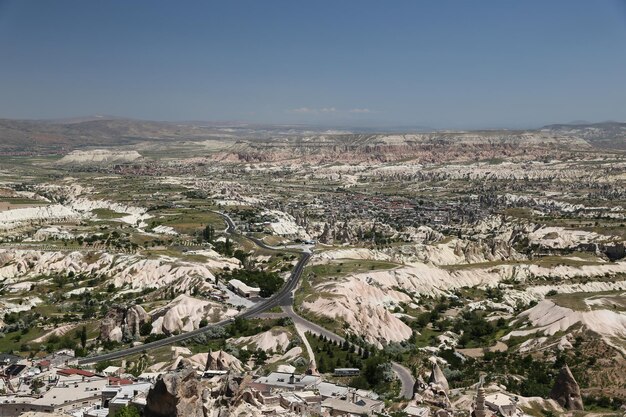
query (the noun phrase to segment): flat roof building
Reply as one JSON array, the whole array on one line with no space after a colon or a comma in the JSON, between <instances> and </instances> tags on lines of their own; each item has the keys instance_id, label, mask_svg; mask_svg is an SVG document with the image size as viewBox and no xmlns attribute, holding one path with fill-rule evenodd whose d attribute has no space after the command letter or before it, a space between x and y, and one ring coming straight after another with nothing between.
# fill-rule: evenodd
<instances>
[{"instance_id":1,"label":"flat roof building","mask_svg":"<svg viewBox=\"0 0 626 417\"><path fill-rule=\"evenodd\" d=\"M228 284L229 288L238 294L243 297L248 298L258 297L260 293L260 288L251 287L241 281L237 279L231 279Z\"/></svg>"}]
</instances>

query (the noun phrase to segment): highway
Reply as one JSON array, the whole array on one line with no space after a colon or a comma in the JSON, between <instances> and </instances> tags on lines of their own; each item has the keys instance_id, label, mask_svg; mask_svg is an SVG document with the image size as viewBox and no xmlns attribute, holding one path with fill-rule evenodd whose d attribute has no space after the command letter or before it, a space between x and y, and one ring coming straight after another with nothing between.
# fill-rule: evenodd
<instances>
[{"instance_id":1,"label":"highway","mask_svg":"<svg viewBox=\"0 0 626 417\"><path fill-rule=\"evenodd\" d=\"M227 325L233 321L233 318L214 323L212 323L205 327L177 335L173 335L163 339L128 348L93 356L85 357L78 360L78 365L83 365L122 358L131 355L140 353L144 351L153 349L177 343L181 341L189 339L207 332L212 328ZM269 298L240 313L237 317L246 318L251 318L276 306L287 305L291 305L293 298L293 292L297 287L305 266L310 259L311 253L306 252L302 252L298 261L285 285L275 294ZM236 234L236 227L228 215L218 213L224 217L227 223L227 227L226 232L230 234ZM256 238L252 238L245 236L259 246L271 250L276 250L268 246Z\"/></svg>"}]
</instances>

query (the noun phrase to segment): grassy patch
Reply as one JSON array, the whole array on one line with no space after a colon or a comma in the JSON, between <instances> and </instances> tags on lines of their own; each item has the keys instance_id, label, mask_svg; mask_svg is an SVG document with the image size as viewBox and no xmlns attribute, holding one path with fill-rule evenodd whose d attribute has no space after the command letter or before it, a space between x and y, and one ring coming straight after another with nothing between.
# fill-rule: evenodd
<instances>
[{"instance_id":1,"label":"grassy patch","mask_svg":"<svg viewBox=\"0 0 626 417\"><path fill-rule=\"evenodd\" d=\"M95 215L100 219L109 220L114 219L118 219L124 217L128 215L127 213L119 213L109 209L101 208L92 210L92 212Z\"/></svg>"}]
</instances>

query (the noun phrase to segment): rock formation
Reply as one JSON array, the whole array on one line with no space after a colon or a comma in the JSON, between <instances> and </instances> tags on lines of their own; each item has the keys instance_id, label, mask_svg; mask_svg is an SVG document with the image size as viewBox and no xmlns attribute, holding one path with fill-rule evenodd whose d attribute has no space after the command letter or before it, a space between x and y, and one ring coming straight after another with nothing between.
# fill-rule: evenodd
<instances>
[{"instance_id":1,"label":"rock formation","mask_svg":"<svg viewBox=\"0 0 626 417\"><path fill-rule=\"evenodd\" d=\"M578 384L567 365L566 365L561 369L550 394L550 398L556 401L560 405L566 409L571 411L576 410L584 410L580 389Z\"/></svg>"},{"instance_id":2,"label":"rock formation","mask_svg":"<svg viewBox=\"0 0 626 417\"><path fill-rule=\"evenodd\" d=\"M148 392L144 414L145 417L174 417L178 416L191 417L204 417L203 403L208 399L209 395L205 394L205 390L193 369L185 369L178 372L166 374L158 379L153 388Z\"/></svg>"},{"instance_id":3,"label":"rock formation","mask_svg":"<svg viewBox=\"0 0 626 417\"><path fill-rule=\"evenodd\" d=\"M140 337L140 329L143 324L151 321L150 317L140 305L135 305L127 308L120 306L113 306L107 313L100 326L100 339L104 341L115 341L120 342L124 340L131 340Z\"/></svg>"},{"instance_id":4,"label":"rock formation","mask_svg":"<svg viewBox=\"0 0 626 417\"><path fill-rule=\"evenodd\" d=\"M449 384L441 369L436 362L433 362L431 374L429 378L428 383L432 385L437 385L447 393L449 389Z\"/></svg>"},{"instance_id":5,"label":"rock formation","mask_svg":"<svg viewBox=\"0 0 626 417\"><path fill-rule=\"evenodd\" d=\"M315 362L312 359L309 363L309 365L307 370L305 373L308 375L313 375L318 376L320 375L317 369Z\"/></svg>"},{"instance_id":6,"label":"rock formation","mask_svg":"<svg viewBox=\"0 0 626 417\"><path fill-rule=\"evenodd\" d=\"M205 370L214 370L221 371L228 370L228 367L224 359L224 353L221 349L220 351L216 352L217 356L213 354L210 350L207 356L207 361L206 365Z\"/></svg>"}]
</instances>

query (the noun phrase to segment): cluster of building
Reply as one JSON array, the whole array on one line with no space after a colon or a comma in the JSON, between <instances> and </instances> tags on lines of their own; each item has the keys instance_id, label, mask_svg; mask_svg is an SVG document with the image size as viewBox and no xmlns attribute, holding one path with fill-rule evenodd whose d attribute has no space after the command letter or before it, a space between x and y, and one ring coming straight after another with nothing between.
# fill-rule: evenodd
<instances>
[{"instance_id":1,"label":"cluster of building","mask_svg":"<svg viewBox=\"0 0 626 417\"><path fill-rule=\"evenodd\" d=\"M321 377L314 372L302 375L280 372L273 372L268 375L256 378L246 386L246 393L244 400L257 407L266 415L281 415L289 412L305 415L336 416L368 416L383 412L384 402L372 391L356 389L324 381Z\"/></svg>"},{"instance_id":2,"label":"cluster of building","mask_svg":"<svg viewBox=\"0 0 626 417\"><path fill-rule=\"evenodd\" d=\"M159 377L159 373L145 373L136 378L124 373L123 367L110 366L97 373L77 368L77 361L72 350L63 350L40 360L25 359L12 355L0 355L0 416L15 417L23 415L71 415L77 417L113 417L118 410L126 406L133 406L142 411L146 407L148 393ZM249 403L266 415L283 415L292 414L330 416L355 416L372 415L383 412L384 404L373 391L356 389L324 381L314 369L303 375L281 372L273 372L266 376L250 377L243 376L235 377L241 381L248 380L242 386L241 400ZM219 364L197 372L199 378L207 379L227 377L230 372Z\"/></svg>"},{"instance_id":3,"label":"cluster of building","mask_svg":"<svg viewBox=\"0 0 626 417\"><path fill-rule=\"evenodd\" d=\"M104 417L113 416L116 411L132 401L140 407L145 404L145 395L152 385L148 383L138 383L120 377L122 369L111 366L100 373L95 373L73 367L78 363L72 350L62 350L39 360L24 359L17 356L5 354L0 356L0 416L6 417L20 416L28 413L41 414L58 414L91 417Z\"/></svg>"},{"instance_id":4,"label":"cluster of building","mask_svg":"<svg viewBox=\"0 0 626 417\"><path fill-rule=\"evenodd\" d=\"M374 223L387 225L394 230L401 231L409 227L428 226L436 230L453 228L465 223L485 217L488 213L476 198L468 198L463 201L422 201L398 196L372 195L360 193L352 193L344 198L338 199L336 195L332 193L316 195L311 201L287 201L282 204L278 203L271 207L280 209L294 216L298 224L308 229L309 220L324 219L332 224L343 225L359 219ZM357 232L350 240L364 239Z\"/></svg>"},{"instance_id":5,"label":"cluster of building","mask_svg":"<svg viewBox=\"0 0 626 417\"><path fill-rule=\"evenodd\" d=\"M0 417L15 417L29 414L35 416L52 415L71 415L77 417L113 417L122 407L133 406L141 411L149 408L149 393L162 373L145 373L136 378L124 373L123 367L109 366L98 373L73 367L78 363L71 350L62 350L39 360L24 359L13 355L0 355ZM349 417L385 415L385 403L372 391L349 387L324 380L312 365L306 373L272 372L265 376L231 375L221 356L215 360L211 356L203 370L192 368L197 375L209 383L213 381L236 381L237 392L233 398L247 403L266 416L313 415L325 417L345 416ZM408 417L451 417L458 414L448 396L461 394L450 389L447 381L437 362L433 362L431 373L426 382L419 376L415 384L413 398L402 410ZM519 409L517 398L502 391L490 391L488 395L479 383L472 404L472 417L523 417L527 416ZM357 369L338 369L335 374L342 375L346 372L351 376Z\"/></svg>"}]
</instances>

